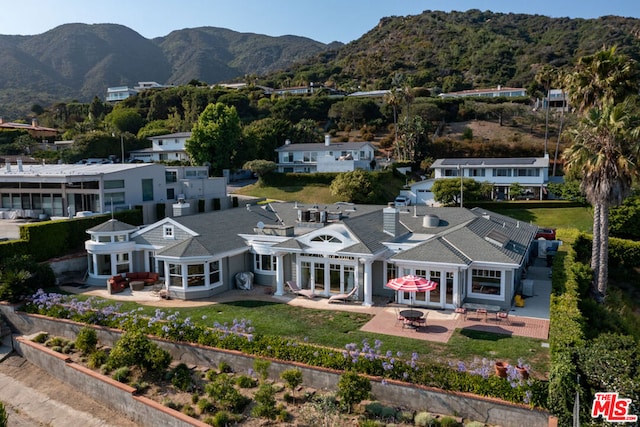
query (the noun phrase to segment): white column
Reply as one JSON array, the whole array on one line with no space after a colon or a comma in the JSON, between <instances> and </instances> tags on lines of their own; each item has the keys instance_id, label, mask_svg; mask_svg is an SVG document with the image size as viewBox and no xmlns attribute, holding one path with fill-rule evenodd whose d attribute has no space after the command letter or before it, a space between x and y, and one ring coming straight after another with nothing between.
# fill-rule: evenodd
<instances>
[{"instance_id":1,"label":"white column","mask_svg":"<svg viewBox=\"0 0 640 427\"><path fill-rule=\"evenodd\" d=\"M364 289L363 302L362 306L369 307L373 305L372 300L372 260L362 259L361 257L360 261L364 263L364 268L363 287Z\"/></svg>"},{"instance_id":2,"label":"white column","mask_svg":"<svg viewBox=\"0 0 640 427\"><path fill-rule=\"evenodd\" d=\"M284 287L284 254L279 252L276 256L276 291L274 295L281 296L285 294Z\"/></svg>"}]
</instances>

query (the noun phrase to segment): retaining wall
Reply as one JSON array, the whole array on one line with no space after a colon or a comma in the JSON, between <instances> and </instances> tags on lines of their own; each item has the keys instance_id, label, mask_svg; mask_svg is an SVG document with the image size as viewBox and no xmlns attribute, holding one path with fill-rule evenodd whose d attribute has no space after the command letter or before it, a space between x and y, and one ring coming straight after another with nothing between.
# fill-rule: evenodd
<instances>
[{"instance_id":1,"label":"retaining wall","mask_svg":"<svg viewBox=\"0 0 640 427\"><path fill-rule=\"evenodd\" d=\"M449 392L438 389L408 384L388 379L383 386L380 378L372 378L372 393L376 399L388 405L444 414L454 414L463 418L506 427L546 427L550 425L549 413L542 410L532 409L526 406L466 393ZM194 344L179 343L158 339L153 339L164 349L169 351L175 361L204 367L217 366L222 361L226 362L237 372L246 372L253 367L254 357L234 351L215 349ZM0 304L0 311L15 330L24 335L30 335L43 330L52 335L75 339L77 332L86 325L70 321L23 313L6 304ZM271 360L268 376L276 381L284 370L296 367L302 370L304 386L324 390L336 390L341 372L307 366L302 364ZM100 343L111 346L121 336L121 331L113 329L95 326ZM105 393L98 392L99 400L104 400Z\"/></svg>"}]
</instances>

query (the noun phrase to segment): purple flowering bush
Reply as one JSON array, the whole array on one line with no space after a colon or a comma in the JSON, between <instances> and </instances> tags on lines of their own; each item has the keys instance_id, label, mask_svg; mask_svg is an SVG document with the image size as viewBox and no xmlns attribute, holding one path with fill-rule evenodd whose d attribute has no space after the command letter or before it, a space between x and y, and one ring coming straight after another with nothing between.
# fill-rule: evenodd
<instances>
[{"instance_id":1,"label":"purple flowering bush","mask_svg":"<svg viewBox=\"0 0 640 427\"><path fill-rule=\"evenodd\" d=\"M129 311L121 311L121 305L108 303L103 300L91 298L81 302L76 297L39 291L29 299L24 311L59 318L63 318L83 323L111 327L127 331L133 331L174 341L195 343L216 348L239 351L251 355L301 363L314 366L343 371L348 370L381 378L384 385L389 379L434 387L446 390L468 392L480 395L497 397L509 401L544 407L546 403L546 383L534 379L520 380L512 366L506 380L492 375L493 363L487 360L479 360L467 365L461 362L451 365L421 360L419 354L415 352L408 356L398 352L388 351L381 353L382 342L378 340L372 343L365 339L360 343L349 343L341 350L293 340L283 337L256 333L249 320L235 318L232 323L207 322L206 315L197 320L186 317L181 317L179 311L169 312L159 309L150 317L142 312L142 308Z\"/></svg>"}]
</instances>

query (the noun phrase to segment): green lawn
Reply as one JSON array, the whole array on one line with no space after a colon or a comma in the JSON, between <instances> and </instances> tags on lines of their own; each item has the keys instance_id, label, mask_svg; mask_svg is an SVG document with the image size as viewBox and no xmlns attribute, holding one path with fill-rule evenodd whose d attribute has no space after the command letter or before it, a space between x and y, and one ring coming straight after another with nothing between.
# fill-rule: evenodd
<instances>
[{"instance_id":1,"label":"green lawn","mask_svg":"<svg viewBox=\"0 0 640 427\"><path fill-rule=\"evenodd\" d=\"M256 333L290 338L297 341L303 341L342 350L346 344L355 343L359 345L366 339L373 346L376 340L382 341L382 353L391 350L394 354L399 351L408 357L414 352L418 353L423 361L439 361L443 363L463 361L470 364L475 358L500 359L514 363L520 358L524 359L538 375L545 376L549 368L549 358L548 349L541 347L543 341L535 339L462 330L456 330L450 342L446 344L431 342L409 338L364 332L359 329L371 319L371 315L360 313L311 309L273 302L242 300L199 307L164 309L166 313L179 311L181 318L190 317L194 323L203 323L210 327L216 322L223 324L243 319L251 321ZM127 311L142 308L142 312L150 316L154 315L156 308L130 303L123 303L122 310Z\"/></svg>"},{"instance_id":2,"label":"green lawn","mask_svg":"<svg viewBox=\"0 0 640 427\"><path fill-rule=\"evenodd\" d=\"M492 207L491 210L501 214L543 227L566 228L573 228L586 233L591 233L593 222L592 209L588 207L562 208L547 208L525 209L497 209Z\"/></svg>"},{"instance_id":3,"label":"green lawn","mask_svg":"<svg viewBox=\"0 0 640 427\"><path fill-rule=\"evenodd\" d=\"M324 185L301 185L275 188L275 187L258 186L254 184L242 188L236 191L237 194L283 201L297 201L303 203L332 203L340 201L340 199L332 195L328 186Z\"/></svg>"}]
</instances>

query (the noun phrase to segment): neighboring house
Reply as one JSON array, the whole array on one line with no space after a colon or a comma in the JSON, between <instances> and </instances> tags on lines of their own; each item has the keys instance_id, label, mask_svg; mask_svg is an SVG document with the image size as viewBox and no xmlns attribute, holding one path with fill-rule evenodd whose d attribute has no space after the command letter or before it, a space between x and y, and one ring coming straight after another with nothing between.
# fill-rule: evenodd
<instances>
[{"instance_id":1,"label":"neighboring house","mask_svg":"<svg viewBox=\"0 0 640 427\"><path fill-rule=\"evenodd\" d=\"M455 92L443 93L439 94L440 97L445 98L474 97L522 97L526 96L526 89L524 88L503 87L499 85L497 88L479 89L467 90Z\"/></svg>"},{"instance_id":2,"label":"neighboring house","mask_svg":"<svg viewBox=\"0 0 640 427\"><path fill-rule=\"evenodd\" d=\"M52 140L60 133L57 129L40 126L37 119L32 119L31 124L18 123L8 122L4 122L0 116L0 130L23 130L28 132L30 136L36 139L42 140L46 143L48 138Z\"/></svg>"},{"instance_id":3,"label":"neighboring house","mask_svg":"<svg viewBox=\"0 0 640 427\"><path fill-rule=\"evenodd\" d=\"M433 179L429 179L417 182L410 185L408 190L400 190L400 195L408 197L413 205L439 206L439 204L435 199L431 189L435 180Z\"/></svg>"},{"instance_id":4,"label":"neighboring house","mask_svg":"<svg viewBox=\"0 0 640 427\"><path fill-rule=\"evenodd\" d=\"M546 96L541 100L537 99L533 109L536 110L542 108L544 111L547 107L548 104L551 109L556 111L560 110L560 111L564 108L565 112L569 111L569 100L568 92L560 89L551 89L548 94L548 96Z\"/></svg>"},{"instance_id":5,"label":"neighboring house","mask_svg":"<svg viewBox=\"0 0 640 427\"><path fill-rule=\"evenodd\" d=\"M169 85L163 85L156 82L150 81L152 82L138 82L138 85L133 88L126 86L108 87L107 90L106 102L111 102L113 103L121 101L135 95L144 90L165 88L173 86Z\"/></svg>"},{"instance_id":6,"label":"neighboring house","mask_svg":"<svg viewBox=\"0 0 640 427\"><path fill-rule=\"evenodd\" d=\"M184 201L202 199L226 199L226 180L222 178L207 179L207 167L168 167L158 164L94 164L72 165L67 164L51 165L24 165L20 162L15 165L9 163L0 169L0 212L4 218L17 217L38 218L42 215L48 217L63 217L74 216L81 212L101 213L138 206L142 206L145 223L155 221L156 204L163 203L171 205L178 201L179 195L184 195ZM221 207L226 207L227 203L221 203ZM184 210L183 214L192 212Z\"/></svg>"},{"instance_id":7,"label":"neighboring house","mask_svg":"<svg viewBox=\"0 0 640 427\"><path fill-rule=\"evenodd\" d=\"M185 141L191 137L191 132L179 132L170 134L160 135L148 138L152 144L151 148L130 151L130 159L146 162L169 161L189 161L189 156L185 150Z\"/></svg>"},{"instance_id":8,"label":"neighboring house","mask_svg":"<svg viewBox=\"0 0 640 427\"><path fill-rule=\"evenodd\" d=\"M371 142L332 142L330 135L325 135L325 144L317 143L310 143L292 144L289 140L282 146L275 150L278 156L277 167L277 172L311 173L318 172L347 172L359 169L371 170L371 161L375 159L375 148Z\"/></svg>"},{"instance_id":9,"label":"neighboring house","mask_svg":"<svg viewBox=\"0 0 640 427\"><path fill-rule=\"evenodd\" d=\"M391 92L390 90L376 90L374 91L359 91L351 93L346 96L350 97L371 98L383 98Z\"/></svg>"},{"instance_id":10,"label":"neighboring house","mask_svg":"<svg viewBox=\"0 0 640 427\"><path fill-rule=\"evenodd\" d=\"M255 284L272 287L276 295L284 295L286 281L294 280L302 287L324 297L358 288L355 298L367 306L372 305L374 295L405 303L411 299L414 305L435 308L455 308L465 302L488 302L508 309L521 285L521 276L533 256L534 238L538 227L480 209L414 207L402 208L341 203L323 206L305 206L295 203L273 203L262 207L252 206L175 218L166 218L140 229L112 220L87 231L92 237L86 243L89 262L89 284L105 286L109 275L133 271L157 271L172 298L189 299L208 297L233 289L236 273L254 272ZM440 283L436 290L415 295L390 290L384 286L390 279L407 274L416 274Z\"/></svg>"},{"instance_id":11,"label":"neighboring house","mask_svg":"<svg viewBox=\"0 0 640 427\"><path fill-rule=\"evenodd\" d=\"M477 181L494 183L493 199L503 200L523 196L528 198L541 200L547 196L546 186L549 180L549 158L547 154L543 158L448 158L436 160L431 167L435 172L434 179L449 178L459 178L461 174L465 178L472 178ZM515 183L520 184L524 189L524 195L510 195L510 186Z\"/></svg>"}]
</instances>

